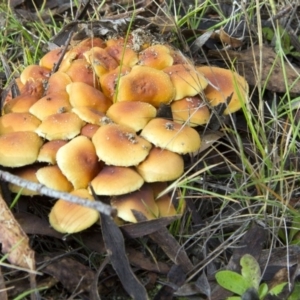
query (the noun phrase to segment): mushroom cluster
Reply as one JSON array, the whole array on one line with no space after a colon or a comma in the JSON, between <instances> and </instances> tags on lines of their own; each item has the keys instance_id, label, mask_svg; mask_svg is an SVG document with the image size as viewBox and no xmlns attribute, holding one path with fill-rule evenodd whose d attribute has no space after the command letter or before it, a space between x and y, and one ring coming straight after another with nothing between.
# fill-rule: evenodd
<instances>
[{"instance_id":1,"label":"mushroom cluster","mask_svg":"<svg viewBox=\"0 0 300 300\"><path fill-rule=\"evenodd\" d=\"M65 54L56 72L52 71L58 62L62 52L61 48L50 51L41 59L39 64L26 67L16 81L19 87L20 95L13 99L6 99L3 109L3 115L0 119L0 165L11 168L14 174L57 190L73 193L93 201L89 187L92 186L97 195L110 197L112 206L117 208L119 218L131 222L137 222L133 210L140 211L148 219L176 214L176 210L167 196L156 199L158 194L166 187L166 182L176 180L184 173L184 163L182 155L195 152L200 148L201 141L199 134L193 127L207 123L210 117L210 106L216 105L217 101L225 101L235 90L235 96L229 104L224 113L232 113L241 107L241 102L248 99L248 85L242 77L232 71L209 67L196 67L187 58L167 44L156 43L149 34L137 39L134 31L128 36L109 39L105 41L99 38L88 38L71 47ZM66 202L60 199L55 204L50 213L49 222L57 231L71 233L80 231L94 224L99 216L95 210ZM173 119L157 118L157 110L161 104L171 105ZM226 75L214 76L221 70L231 75L224 85L233 87L229 92L220 87ZM22 190L11 184L10 189L14 192L30 195L35 194L27 189Z\"/></svg>"}]
</instances>

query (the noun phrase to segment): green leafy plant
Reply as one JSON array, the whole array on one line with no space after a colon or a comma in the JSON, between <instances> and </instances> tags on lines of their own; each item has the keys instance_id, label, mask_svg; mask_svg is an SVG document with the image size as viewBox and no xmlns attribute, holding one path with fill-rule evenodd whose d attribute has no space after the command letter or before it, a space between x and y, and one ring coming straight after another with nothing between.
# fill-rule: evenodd
<instances>
[{"instance_id":1,"label":"green leafy plant","mask_svg":"<svg viewBox=\"0 0 300 300\"><path fill-rule=\"evenodd\" d=\"M226 299L232 300L236 300L241 299L242 296L248 293L254 294L258 299L264 299L268 294L273 295L277 295L281 293L287 282L280 283L271 289L270 290L265 282L260 284L261 276L261 271L258 263L254 257L250 254L246 254L240 259L241 270L241 274L228 270L220 271L216 273L216 279L219 285L223 287L223 288L232 292L238 296L229 297Z\"/></svg>"}]
</instances>

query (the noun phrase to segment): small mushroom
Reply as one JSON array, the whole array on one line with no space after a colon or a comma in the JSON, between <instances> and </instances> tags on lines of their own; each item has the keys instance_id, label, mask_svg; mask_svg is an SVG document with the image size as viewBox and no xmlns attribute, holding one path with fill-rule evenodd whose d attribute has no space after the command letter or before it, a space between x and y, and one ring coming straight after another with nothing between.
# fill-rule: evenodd
<instances>
[{"instance_id":1,"label":"small mushroom","mask_svg":"<svg viewBox=\"0 0 300 300\"><path fill-rule=\"evenodd\" d=\"M117 68L108 72L104 74L99 78L101 86L101 88L103 92L108 98L113 99L113 97L118 86L118 80L123 76L129 73L131 69L130 67L126 66L118 66Z\"/></svg>"},{"instance_id":2,"label":"small mushroom","mask_svg":"<svg viewBox=\"0 0 300 300\"><path fill-rule=\"evenodd\" d=\"M112 57L121 65L132 67L133 66L138 63L138 56L135 51L134 51L127 45L125 45L125 40L117 39L111 39L107 41L107 48L105 49L110 56Z\"/></svg>"},{"instance_id":3,"label":"small mushroom","mask_svg":"<svg viewBox=\"0 0 300 300\"><path fill-rule=\"evenodd\" d=\"M149 185L144 185L141 189L132 193L127 194L119 196L116 196L111 199L111 205L117 209L117 216L125 221L133 223L137 223L137 220L132 211L132 210L136 210L136 211L141 213L145 216L147 220L155 219L158 216L159 212L158 208L154 199L153 192Z\"/></svg>"},{"instance_id":4,"label":"small mushroom","mask_svg":"<svg viewBox=\"0 0 300 300\"><path fill-rule=\"evenodd\" d=\"M193 65L187 64L178 64L165 68L163 71L169 75L174 86L176 91L175 95L174 100L178 100L188 96L194 96L199 93L203 91L206 87L208 83L204 76L198 71L196 69Z\"/></svg>"},{"instance_id":5,"label":"small mushroom","mask_svg":"<svg viewBox=\"0 0 300 300\"><path fill-rule=\"evenodd\" d=\"M104 161L108 165L122 166L126 167L138 165L142 161L146 158L151 148L151 144L146 140L136 135L135 131L123 125L112 124L108 124L101 127L97 130L92 139L93 143L95 146L97 154L100 160Z\"/></svg>"},{"instance_id":6,"label":"small mushroom","mask_svg":"<svg viewBox=\"0 0 300 300\"><path fill-rule=\"evenodd\" d=\"M26 84L27 81L31 79L33 79L37 81L43 81L48 79L50 75L50 70L46 68L42 67L38 65L29 65L22 71L20 75L20 79L23 84Z\"/></svg>"},{"instance_id":7,"label":"small mushroom","mask_svg":"<svg viewBox=\"0 0 300 300\"><path fill-rule=\"evenodd\" d=\"M100 77L104 74L118 67L118 62L106 51L108 50L98 47L94 47L88 51L83 54L86 59L92 66L94 70L98 77Z\"/></svg>"},{"instance_id":8,"label":"small mushroom","mask_svg":"<svg viewBox=\"0 0 300 300\"><path fill-rule=\"evenodd\" d=\"M206 103L198 96L192 97L187 97L180 100L174 101L171 103L171 107L173 118L176 123L182 124L186 124L192 127L194 127L208 123L210 116L210 111Z\"/></svg>"},{"instance_id":9,"label":"small mushroom","mask_svg":"<svg viewBox=\"0 0 300 300\"><path fill-rule=\"evenodd\" d=\"M68 142L65 140L53 140L45 143L40 149L37 159L38 162L43 162L48 163L53 165L56 164L56 154L59 148L60 148Z\"/></svg>"},{"instance_id":10,"label":"small mushroom","mask_svg":"<svg viewBox=\"0 0 300 300\"><path fill-rule=\"evenodd\" d=\"M78 136L59 149L56 156L57 163L59 167L62 172L66 177L73 185L75 189L87 188L90 181L100 172L101 166L98 161L94 145L92 143L87 137L83 136Z\"/></svg>"},{"instance_id":11,"label":"small mushroom","mask_svg":"<svg viewBox=\"0 0 300 300\"><path fill-rule=\"evenodd\" d=\"M244 77L241 76L234 71L217 67L205 66L196 68L206 77L210 84L207 87L204 92L205 96L211 105L215 106L221 103L225 103L230 97L230 101L227 106L224 112L224 116L235 112L241 108L243 103L248 103L248 91L249 89L248 84Z\"/></svg>"},{"instance_id":12,"label":"small mushroom","mask_svg":"<svg viewBox=\"0 0 300 300\"><path fill-rule=\"evenodd\" d=\"M28 131L22 132L13 132L4 134L0 136L0 165L7 167L19 167L29 165L35 162L38 156L39 150L43 143L42 139L35 133Z\"/></svg>"},{"instance_id":13,"label":"small mushroom","mask_svg":"<svg viewBox=\"0 0 300 300\"><path fill-rule=\"evenodd\" d=\"M145 126L140 135L147 140L156 146L174 152L181 154L185 154L194 152L200 148L201 142L200 136L196 130L188 126L182 125L166 119L160 118L153 119Z\"/></svg>"},{"instance_id":14,"label":"small mushroom","mask_svg":"<svg viewBox=\"0 0 300 300\"><path fill-rule=\"evenodd\" d=\"M126 101L120 102L115 103L110 107L106 113L109 118L113 121L118 124L127 126L137 132L143 129L148 122L156 116L156 108L148 103L137 101Z\"/></svg>"},{"instance_id":15,"label":"small mushroom","mask_svg":"<svg viewBox=\"0 0 300 300\"><path fill-rule=\"evenodd\" d=\"M29 113L11 113L3 115L0 119L0 135L12 132L19 131L32 131L34 132L41 122L38 118Z\"/></svg>"},{"instance_id":16,"label":"small mushroom","mask_svg":"<svg viewBox=\"0 0 300 300\"><path fill-rule=\"evenodd\" d=\"M73 107L83 107L81 106L93 108L101 112L105 113L110 106L112 105L112 101L105 96L102 92L95 88L85 83L81 82L75 82L67 85L66 90L69 95L69 101Z\"/></svg>"},{"instance_id":17,"label":"small mushroom","mask_svg":"<svg viewBox=\"0 0 300 300\"><path fill-rule=\"evenodd\" d=\"M169 76L165 72L150 67L144 66L134 66L130 72L126 75L122 76L119 81L118 89L115 94L115 101L140 101L149 103L155 107L158 107L162 103L168 104L174 99L175 91L174 87Z\"/></svg>"},{"instance_id":18,"label":"small mushroom","mask_svg":"<svg viewBox=\"0 0 300 300\"><path fill-rule=\"evenodd\" d=\"M105 166L91 182L91 186L92 186L96 194L102 196L104 195L109 196L121 195L135 191L139 189L143 185L144 181L142 177L135 171L131 168L126 167L110 166Z\"/></svg>"},{"instance_id":19,"label":"small mushroom","mask_svg":"<svg viewBox=\"0 0 300 300\"><path fill-rule=\"evenodd\" d=\"M50 188L64 192L70 192L73 188L72 184L69 182L67 178L63 175L61 171L57 165L52 165L54 166L46 166L41 168L36 172L36 176L39 182L40 183Z\"/></svg>"},{"instance_id":20,"label":"small mushroom","mask_svg":"<svg viewBox=\"0 0 300 300\"><path fill-rule=\"evenodd\" d=\"M39 96L35 95L22 94L12 99L5 103L3 110L5 114L12 113L28 113L31 106L39 100Z\"/></svg>"},{"instance_id":21,"label":"small mushroom","mask_svg":"<svg viewBox=\"0 0 300 300\"><path fill-rule=\"evenodd\" d=\"M49 70L52 70L55 65L58 61L62 53L63 49L61 48L56 48L46 53L40 60L39 64L40 66Z\"/></svg>"},{"instance_id":22,"label":"small mushroom","mask_svg":"<svg viewBox=\"0 0 300 300\"><path fill-rule=\"evenodd\" d=\"M66 233L70 234L82 231L96 223L99 218L99 214L96 210L59 199L55 204L51 210L49 217L49 221L51 226L57 231L62 233ZM86 189L79 189L71 192L72 195L80 197L90 201L95 201Z\"/></svg>"},{"instance_id":23,"label":"small mushroom","mask_svg":"<svg viewBox=\"0 0 300 300\"><path fill-rule=\"evenodd\" d=\"M169 48L163 45L158 44L149 47L139 53L139 64L145 66L151 67L156 69L161 70L172 65L173 63L173 58L170 52Z\"/></svg>"},{"instance_id":24,"label":"small mushroom","mask_svg":"<svg viewBox=\"0 0 300 300\"><path fill-rule=\"evenodd\" d=\"M65 73L58 71L60 72L55 72L55 73L51 75L47 83L46 95L51 94L55 94L59 93L66 92L66 86L72 82L70 76Z\"/></svg>"},{"instance_id":25,"label":"small mushroom","mask_svg":"<svg viewBox=\"0 0 300 300\"><path fill-rule=\"evenodd\" d=\"M69 101L69 97L67 93L65 92L60 92L58 93L52 94L48 94L40 99L36 102L30 107L29 112L41 120L45 120L48 117L55 114L62 112L68 112L71 110L71 106Z\"/></svg>"},{"instance_id":26,"label":"small mushroom","mask_svg":"<svg viewBox=\"0 0 300 300\"><path fill-rule=\"evenodd\" d=\"M12 174L21 178L35 183L39 183L39 182L36 176L36 173L40 167L39 165L35 164L31 165L28 165L23 167L17 168L12 169L11 172ZM8 187L11 192L16 194L19 193L24 196L31 196L38 195L40 194L36 191L35 191L25 188L19 186L11 183L9 183Z\"/></svg>"},{"instance_id":27,"label":"small mushroom","mask_svg":"<svg viewBox=\"0 0 300 300\"><path fill-rule=\"evenodd\" d=\"M69 112L64 113L58 113L51 115L44 119L35 132L40 136L48 140L54 140L59 139L66 140L71 139L78 135L80 131L84 124L84 123L75 113Z\"/></svg>"},{"instance_id":28,"label":"small mushroom","mask_svg":"<svg viewBox=\"0 0 300 300\"><path fill-rule=\"evenodd\" d=\"M147 182L159 182L170 181L174 180L178 178L183 174L184 170L184 162L182 156L176 153L161 148L153 147L145 160L139 164L136 168L138 172L143 178Z\"/></svg>"}]
</instances>

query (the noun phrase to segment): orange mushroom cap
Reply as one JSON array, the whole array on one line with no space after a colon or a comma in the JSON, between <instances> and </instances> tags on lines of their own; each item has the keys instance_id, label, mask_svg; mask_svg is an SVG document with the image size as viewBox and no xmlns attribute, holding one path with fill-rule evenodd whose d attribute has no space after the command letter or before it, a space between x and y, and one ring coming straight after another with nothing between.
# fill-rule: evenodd
<instances>
[{"instance_id":1,"label":"orange mushroom cap","mask_svg":"<svg viewBox=\"0 0 300 300\"><path fill-rule=\"evenodd\" d=\"M139 174L144 178L145 182L157 182L170 181L174 180L178 178L183 174L184 170L184 162L182 156L176 153L164 149L153 147L150 152L146 159L139 164L136 168Z\"/></svg>"},{"instance_id":2,"label":"orange mushroom cap","mask_svg":"<svg viewBox=\"0 0 300 300\"><path fill-rule=\"evenodd\" d=\"M98 77L118 67L118 62L111 56L109 54L106 49L105 49L98 47L94 47L88 51L84 52L84 56L86 59L92 66L94 70Z\"/></svg>"},{"instance_id":3,"label":"orange mushroom cap","mask_svg":"<svg viewBox=\"0 0 300 300\"><path fill-rule=\"evenodd\" d=\"M41 121L31 114L29 113L10 113L3 115L0 119L0 135L11 132L20 131L32 131L34 132L41 122Z\"/></svg>"},{"instance_id":4,"label":"orange mushroom cap","mask_svg":"<svg viewBox=\"0 0 300 300\"><path fill-rule=\"evenodd\" d=\"M36 130L36 133L40 136L48 140L62 139L65 140L71 139L78 135L80 131L84 124L84 122L75 114L71 112L64 113L59 113L51 115L46 118L42 122Z\"/></svg>"},{"instance_id":5,"label":"orange mushroom cap","mask_svg":"<svg viewBox=\"0 0 300 300\"><path fill-rule=\"evenodd\" d=\"M242 107L242 102L248 102L248 91L249 89L248 84L244 77L241 76L234 71L217 67L205 66L196 68L200 71L199 72L203 73L210 83L207 87L204 92L205 96L211 105L215 106L221 103L225 103L228 98L232 95L231 99L226 108L223 115L227 115L235 112Z\"/></svg>"},{"instance_id":6,"label":"orange mushroom cap","mask_svg":"<svg viewBox=\"0 0 300 300\"><path fill-rule=\"evenodd\" d=\"M127 127L122 125L112 124L101 126L94 135L92 139L96 149L97 154L100 160L104 161L108 165L125 166L123 167L133 166L138 164L145 159L149 152L151 148L151 144L144 139L136 135L135 131Z\"/></svg>"},{"instance_id":7,"label":"orange mushroom cap","mask_svg":"<svg viewBox=\"0 0 300 300\"><path fill-rule=\"evenodd\" d=\"M110 107L106 113L109 118L118 124L127 126L137 132L143 129L148 122L156 116L156 111L155 107L148 103L137 101L126 101L122 102L115 103Z\"/></svg>"},{"instance_id":8,"label":"orange mushroom cap","mask_svg":"<svg viewBox=\"0 0 300 300\"><path fill-rule=\"evenodd\" d=\"M119 196L116 196L111 199L111 205L117 209L117 216L122 219L128 222L136 223L137 221L132 211L133 210L140 212L145 216L147 220L155 219L158 216L159 212L158 208L154 199L153 192L151 188L147 185L144 185L141 189L132 193L127 194Z\"/></svg>"},{"instance_id":9,"label":"orange mushroom cap","mask_svg":"<svg viewBox=\"0 0 300 300\"><path fill-rule=\"evenodd\" d=\"M12 174L21 178L35 183L39 183L38 179L37 181L36 173L40 166L35 164L33 165L28 165L23 167L17 168L12 169L11 172ZM38 195L40 194L36 191L30 190L26 188L23 188L17 185L10 183L9 183L8 187L11 192L14 193L21 193L21 195L26 196L31 196Z\"/></svg>"},{"instance_id":10,"label":"orange mushroom cap","mask_svg":"<svg viewBox=\"0 0 300 300\"><path fill-rule=\"evenodd\" d=\"M75 82L70 84L66 88L66 90L69 95L69 101L73 107L79 107L83 106L93 108L101 112L106 112L108 108L112 105L112 101L105 96L102 92L95 88L85 83L79 82Z\"/></svg>"},{"instance_id":11,"label":"orange mushroom cap","mask_svg":"<svg viewBox=\"0 0 300 300\"><path fill-rule=\"evenodd\" d=\"M27 84L25 83L32 78L35 80L41 81L48 80L48 79L50 75L50 70L46 68L42 67L38 65L29 65L22 71L20 75L20 79L23 84Z\"/></svg>"},{"instance_id":12,"label":"orange mushroom cap","mask_svg":"<svg viewBox=\"0 0 300 300\"><path fill-rule=\"evenodd\" d=\"M50 70L52 70L55 64L57 64L58 61L62 53L63 49L61 48L56 48L46 53L40 60L39 64L40 66Z\"/></svg>"},{"instance_id":13,"label":"orange mushroom cap","mask_svg":"<svg viewBox=\"0 0 300 300\"><path fill-rule=\"evenodd\" d=\"M155 107L159 107L160 103L169 103L174 99L175 91L174 87L169 76L165 72L150 67L144 66L134 66L129 74L121 77L119 81L118 91L116 93L115 101L141 101L146 102L151 104Z\"/></svg>"},{"instance_id":14,"label":"orange mushroom cap","mask_svg":"<svg viewBox=\"0 0 300 300\"><path fill-rule=\"evenodd\" d=\"M40 149L37 159L38 162L45 162L51 164L56 164L56 154L59 148L68 143L67 142L66 140L53 140L45 143Z\"/></svg>"},{"instance_id":15,"label":"orange mushroom cap","mask_svg":"<svg viewBox=\"0 0 300 300\"><path fill-rule=\"evenodd\" d=\"M108 196L121 195L135 191L139 189L143 185L144 181L142 177L135 171L131 168L126 167L110 166L105 166L91 182L91 185L97 195L106 195Z\"/></svg>"},{"instance_id":16,"label":"orange mushroom cap","mask_svg":"<svg viewBox=\"0 0 300 300\"><path fill-rule=\"evenodd\" d=\"M75 189L87 188L90 181L99 173L101 166L98 161L94 145L92 143L87 137L83 136L78 136L62 147L58 150L56 155L57 163L59 167L62 172L66 177L73 185Z\"/></svg>"},{"instance_id":17,"label":"orange mushroom cap","mask_svg":"<svg viewBox=\"0 0 300 300\"><path fill-rule=\"evenodd\" d=\"M173 63L173 57L171 56L169 48L163 45L161 45L157 44L149 47L139 53L139 64L142 65L154 68L160 70L161 70L172 65Z\"/></svg>"},{"instance_id":18,"label":"orange mushroom cap","mask_svg":"<svg viewBox=\"0 0 300 300\"><path fill-rule=\"evenodd\" d=\"M59 92L61 93L52 94L48 94L40 99L31 106L29 110L30 113L38 118L38 119L43 120L52 115L63 112L69 112L71 109L71 105L69 101L69 97L67 93L65 92Z\"/></svg>"},{"instance_id":19,"label":"orange mushroom cap","mask_svg":"<svg viewBox=\"0 0 300 300\"><path fill-rule=\"evenodd\" d=\"M210 111L206 103L198 96L188 97L175 101L171 103L171 107L173 118L176 123L183 124L185 123L192 127L205 124L209 122L210 116Z\"/></svg>"},{"instance_id":20,"label":"orange mushroom cap","mask_svg":"<svg viewBox=\"0 0 300 300\"><path fill-rule=\"evenodd\" d=\"M54 166L48 166L40 168L36 173L36 176L39 182L40 183L50 188L64 192L70 192L73 188L73 186L63 174L57 165L52 165Z\"/></svg>"},{"instance_id":21,"label":"orange mushroom cap","mask_svg":"<svg viewBox=\"0 0 300 300\"><path fill-rule=\"evenodd\" d=\"M55 204L51 210L49 217L49 221L52 227L57 231L63 233L74 233L82 231L96 223L99 218L99 214L96 210L59 199ZM70 194L83 198L85 198L86 200L95 201L86 189L81 189L70 192L72 193Z\"/></svg>"},{"instance_id":22,"label":"orange mushroom cap","mask_svg":"<svg viewBox=\"0 0 300 300\"><path fill-rule=\"evenodd\" d=\"M25 131L23 132L13 132L1 135L0 138L0 165L8 167L19 167L31 164L35 162L38 156L39 150L43 143L42 139L34 132Z\"/></svg>"},{"instance_id":23,"label":"orange mushroom cap","mask_svg":"<svg viewBox=\"0 0 300 300\"><path fill-rule=\"evenodd\" d=\"M188 96L194 96L199 93L203 91L206 87L208 83L204 76L198 71L196 69L193 65L187 64L178 64L165 68L163 71L169 75L174 86L176 91L175 95L174 100L178 100Z\"/></svg>"},{"instance_id":24,"label":"orange mushroom cap","mask_svg":"<svg viewBox=\"0 0 300 300\"><path fill-rule=\"evenodd\" d=\"M188 126L181 125L172 121L166 119L160 118L155 118L150 121L141 132L141 136L156 146L165 149L181 154L191 153L199 149L201 144L200 136L196 130Z\"/></svg>"}]
</instances>

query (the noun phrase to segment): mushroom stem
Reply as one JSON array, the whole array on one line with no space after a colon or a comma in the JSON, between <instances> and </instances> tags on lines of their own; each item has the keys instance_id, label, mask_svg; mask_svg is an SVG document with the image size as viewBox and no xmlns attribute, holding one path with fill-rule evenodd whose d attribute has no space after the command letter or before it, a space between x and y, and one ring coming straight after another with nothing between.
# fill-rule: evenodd
<instances>
[{"instance_id":1,"label":"mushroom stem","mask_svg":"<svg viewBox=\"0 0 300 300\"><path fill-rule=\"evenodd\" d=\"M62 192L48 188L41 184L39 184L23 179L8 172L0 170L0 179L5 181L37 192L44 195L55 198L60 198L66 201L87 207L92 208L98 211L103 214L114 217L116 214L116 210L110 206L100 202L101 201L90 201L83 198L72 195L68 193Z\"/></svg>"}]
</instances>

